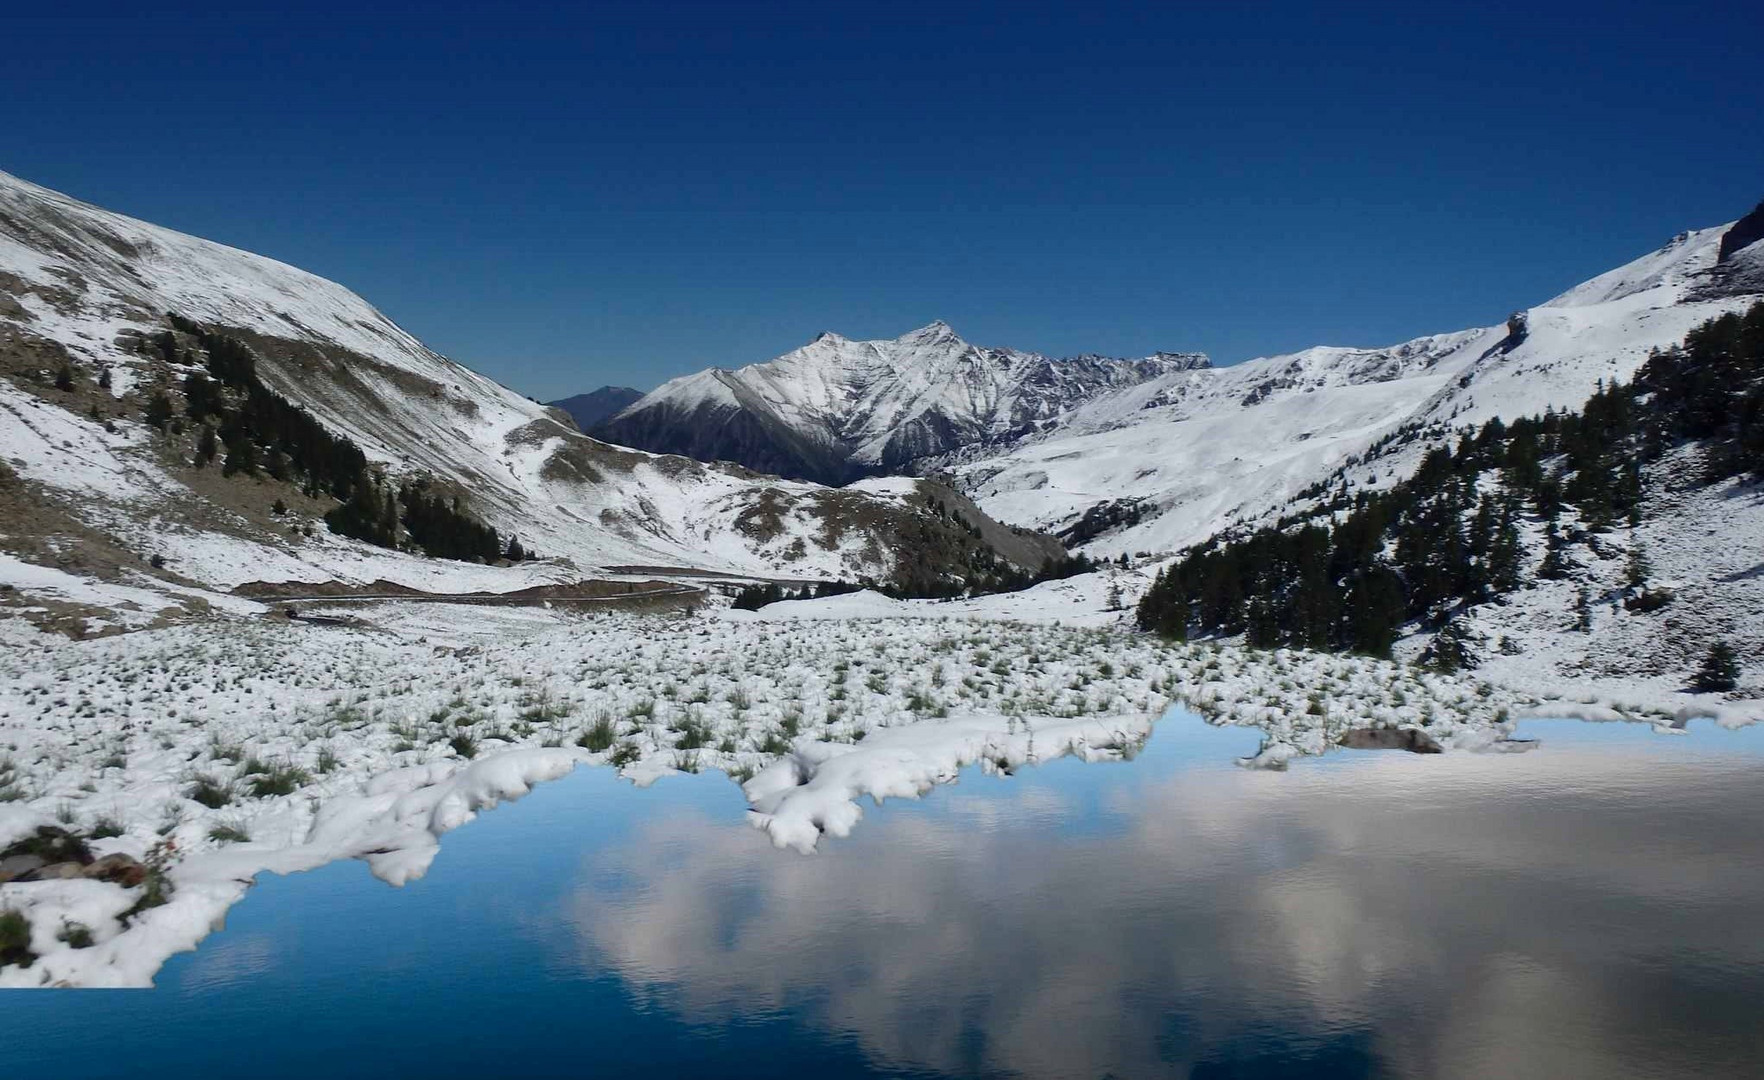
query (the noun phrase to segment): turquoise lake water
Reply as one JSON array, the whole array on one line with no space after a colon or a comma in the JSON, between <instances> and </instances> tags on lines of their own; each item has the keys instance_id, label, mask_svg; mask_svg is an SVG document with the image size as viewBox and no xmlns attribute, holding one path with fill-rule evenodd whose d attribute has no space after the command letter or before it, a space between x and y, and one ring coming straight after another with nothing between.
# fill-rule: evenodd
<instances>
[{"instance_id":1,"label":"turquoise lake water","mask_svg":"<svg viewBox=\"0 0 1764 1080\"><path fill-rule=\"evenodd\" d=\"M1526 725L1542 746L1522 755L1337 753L1278 774L1236 768L1258 738L1173 713L1133 762L1058 762L1005 778L973 771L922 799L869 807L854 834L808 857L777 849L747 823L740 791L719 774L675 777L639 791L604 770L581 770L448 835L427 878L392 890L354 861L260 883L198 951L173 958L149 992L26 992L0 998L0 1059L16 1077L854 1076L1391 1076L1764 1076L1764 836L1764 732L1697 725L1680 737L1636 726L1551 721Z\"/></svg>"}]
</instances>

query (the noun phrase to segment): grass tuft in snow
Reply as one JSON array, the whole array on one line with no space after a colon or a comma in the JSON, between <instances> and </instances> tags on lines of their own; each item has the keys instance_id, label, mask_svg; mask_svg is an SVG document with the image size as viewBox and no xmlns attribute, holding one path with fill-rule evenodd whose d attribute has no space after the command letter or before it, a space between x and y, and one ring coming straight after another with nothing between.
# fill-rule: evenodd
<instances>
[{"instance_id":1,"label":"grass tuft in snow","mask_svg":"<svg viewBox=\"0 0 1764 1080\"><path fill-rule=\"evenodd\" d=\"M577 745L592 752L603 752L612 746L615 738L614 726L610 717L603 713L596 720L577 740Z\"/></svg>"},{"instance_id":2,"label":"grass tuft in snow","mask_svg":"<svg viewBox=\"0 0 1764 1080\"><path fill-rule=\"evenodd\" d=\"M188 794L190 799L210 809L218 809L231 803L233 798L232 792L229 786L223 784L212 777L203 776L197 778Z\"/></svg>"},{"instance_id":3,"label":"grass tuft in snow","mask_svg":"<svg viewBox=\"0 0 1764 1080\"><path fill-rule=\"evenodd\" d=\"M250 793L255 797L278 796L292 794L296 789L310 780L310 776L305 770L286 763L264 767L259 773L251 778Z\"/></svg>"}]
</instances>

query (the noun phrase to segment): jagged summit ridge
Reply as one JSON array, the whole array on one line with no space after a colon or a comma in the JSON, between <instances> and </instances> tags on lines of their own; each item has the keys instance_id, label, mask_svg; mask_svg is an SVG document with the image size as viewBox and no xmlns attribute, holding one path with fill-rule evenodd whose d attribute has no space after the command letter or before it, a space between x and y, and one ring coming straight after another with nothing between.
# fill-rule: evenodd
<instances>
[{"instance_id":1,"label":"jagged summit ridge","mask_svg":"<svg viewBox=\"0 0 1764 1080\"><path fill-rule=\"evenodd\" d=\"M725 459L782 475L839 483L865 475L898 470L914 460L971 445L1018 437L1042 428L1101 394L1178 372L1210 367L1204 354L1161 352L1135 360L1090 354L1056 359L1035 352L973 345L940 318L892 339L856 340L828 331L775 359L734 369L713 368L669 381L598 428L600 436L629 445L708 460Z\"/></svg>"}]
</instances>

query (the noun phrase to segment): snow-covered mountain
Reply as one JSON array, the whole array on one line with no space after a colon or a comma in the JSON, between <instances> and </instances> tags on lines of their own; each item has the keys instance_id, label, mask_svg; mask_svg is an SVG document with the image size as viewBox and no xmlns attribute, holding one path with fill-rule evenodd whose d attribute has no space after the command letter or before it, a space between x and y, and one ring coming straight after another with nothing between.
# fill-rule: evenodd
<instances>
[{"instance_id":1,"label":"snow-covered mountain","mask_svg":"<svg viewBox=\"0 0 1764 1080\"><path fill-rule=\"evenodd\" d=\"M594 391L548 402L549 406L560 409L569 415L579 429L586 431L614 415L643 397L643 392L629 387L604 386Z\"/></svg>"},{"instance_id":2,"label":"snow-covered mountain","mask_svg":"<svg viewBox=\"0 0 1764 1080\"><path fill-rule=\"evenodd\" d=\"M1007 443L957 451L920 466L946 472L990 515L1017 525L1062 532L1094 555L1177 551L1235 526L1265 522L1281 513L1301 492L1331 477L1354 485L1385 486L1408 474L1426 448L1459 426L1580 406L1601 379L1628 379L1653 349L1676 344L1691 327L1764 294L1764 244L1757 243L1762 212L1736 223L1679 234L1661 248L1493 326L1434 335L1380 349L1320 347L1226 367L1179 370L1099 395L1063 416L1055 427Z\"/></svg>"},{"instance_id":3,"label":"snow-covered mountain","mask_svg":"<svg viewBox=\"0 0 1764 1080\"><path fill-rule=\"evenodd\" d=\"M513 588L614 566L675 566L771 577L888 576L902 558L922 564L926 536L955 540L972 534L948 518L954 506L969 523L981 518L960 496L890 479L842 491L608 445L582 435L560 414L435 353L343 286L273 260L131 219L0 173L0 505L0 552L113 578L149 574L220 589L254 581L387 580L429 589ZM471 514L548 558L504 570L392 551L331 535L320 518L335 501L292 484L194 466L195 424L182 425L183 379L202 367L180 325L195 325L233 337L255 353L258 379L332 433L354 442L374 468L396 478L427 477L444 493L462 495ZM1049 551L1047 543L992 529L1014 562L1035 564ZM166 392L180 416L162 433L142 421L149 398Z\"/></svg>"},{"instance_id":4,"label":"snow-covered mountain","mask_svg":"<svg viewBox=\"0 0 1764 1080\"><path fill-rule=\"evenodd\" d=\"M598 427L593 434L622 444L706 460L728 460L771 473L832 483L898 470L914 460L966 446L1027 435L1100 395L1164 376L1206 368L1209 360L1201 354L1161 353L1134 361L1089 355L1056 360L1033 352L971 345L940 320L892 340L857 341L829 332L776 359L734 370L710 369L667 382Z\"/></svg>"}]
</instances>

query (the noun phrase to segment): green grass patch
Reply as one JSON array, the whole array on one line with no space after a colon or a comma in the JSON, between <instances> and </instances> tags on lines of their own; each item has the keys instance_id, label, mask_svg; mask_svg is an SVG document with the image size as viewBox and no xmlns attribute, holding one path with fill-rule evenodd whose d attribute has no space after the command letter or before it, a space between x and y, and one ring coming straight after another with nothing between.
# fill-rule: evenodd
<instances>
[{"instance_id":1,"label":"green grass patch","mask_svg":"<svg viewBox=\"0 0 1764 1080\"><path fill-rule=\"evenodd\" d=\"M576 740L578 745L592 752L603 752L611 747L615 739L615 732L611 718L603 714Z\"/></svg>"}]
</instances>

